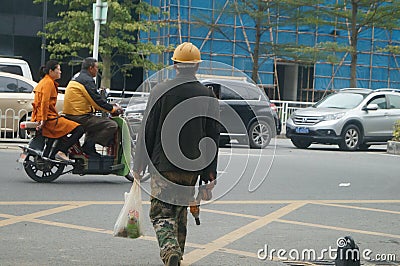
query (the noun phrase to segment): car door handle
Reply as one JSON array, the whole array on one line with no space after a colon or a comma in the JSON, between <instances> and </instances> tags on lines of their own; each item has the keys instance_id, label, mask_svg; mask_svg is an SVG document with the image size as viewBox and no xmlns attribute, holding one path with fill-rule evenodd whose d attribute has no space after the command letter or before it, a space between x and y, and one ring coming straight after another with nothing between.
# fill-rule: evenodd
<instances>
[{"instance_id":1,"label":"car door handle","mask_svg":"<svg viewBox=\"0 0 400 266\"><path fill-rule=\"evenodd\" d=\"M17 100L18 103L23 104L25 104L29 101L27 100Z\"/></svg>"}]
</instances>

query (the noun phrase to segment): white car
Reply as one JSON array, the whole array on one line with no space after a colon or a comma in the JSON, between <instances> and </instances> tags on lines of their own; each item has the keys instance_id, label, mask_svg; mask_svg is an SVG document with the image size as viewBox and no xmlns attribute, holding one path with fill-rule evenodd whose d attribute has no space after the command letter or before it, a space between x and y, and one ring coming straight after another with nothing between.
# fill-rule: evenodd
<instances>
[{"instance_id":1,"label":"white car","mask_svg":"<svg viewBox=\"0 0 400 266\"><path fill-rule=\"evenodd\" d=\"M400 119L400 90L392 89L376 89L378 90L348 88L340 90L336 93L329 95L311 107L297 110L288 120L286 124L286 135L296 147L305 149L313 143L326 144L338 144L341 150L346 150L353 151L358 149L365 150L372 144L380 143L384 144L393 137L394 124Z\"/></svg>"},{"instance_id":2,"label":"white car","mask_svg":"<svg viewBox=\"0 0 400 266\"><path fill-rule=\"evenodd\" d=\"M0 72L6 72L8 73L20 75L30 80L33 80L32 74L29 65L25 60L13 58L8 58L0 57Z\"/></svg>"},{"instance_id":3,"label":"white car","mask_svg":"<svg viewBox=\"0 0 400 266\"><path fill-rule=\"evenodd\" d=\"M22 138L26 138L25 131L19 129L19 123L22 121L29 121L31 115L34 96L33 90L37 84L35 81L30 80L18 75L2 72L0 72L0 132L2 137L6 137L6 135L18 136ZM62 94L59 94L56 107L58 111L62 110L64 98Z\"/></svg>"}]
</instances>

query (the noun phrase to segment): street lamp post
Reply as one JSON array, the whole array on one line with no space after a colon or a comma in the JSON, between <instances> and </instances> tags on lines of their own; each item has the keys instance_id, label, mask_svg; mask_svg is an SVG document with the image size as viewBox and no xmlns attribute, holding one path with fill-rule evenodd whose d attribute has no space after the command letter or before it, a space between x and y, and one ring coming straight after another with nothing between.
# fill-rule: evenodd
<instances>
[{"instance_id":1,"label":"street lamp post","mask_svg":"<svg viewBox=\"0 0 400 266\"><path fill-rule=\"evenodd\" d=\"M45 0L43 3L42 20L42 29L44 33L46 32L45 27L46 27L47 19L47 13L48 5L47 0ZM41 40L42 41L41 46L41 65L45 65L45 61L46 45L46 39L45 35L42 35Z\"/></svg>"},{"instance_id":2,"label":"street lamp post","mask_svg":"<svg viewBox=\"0 0 400 266\"><path fill-rule=\"evenodd\" d=\"M101 11L102 4L101 0L96 0L95 9L95 13L94 22L95 26L94 31L94 38L93 57L97 60L98 60L98 56L99 38L100 29Z\"/></svg>"}]
</instances>

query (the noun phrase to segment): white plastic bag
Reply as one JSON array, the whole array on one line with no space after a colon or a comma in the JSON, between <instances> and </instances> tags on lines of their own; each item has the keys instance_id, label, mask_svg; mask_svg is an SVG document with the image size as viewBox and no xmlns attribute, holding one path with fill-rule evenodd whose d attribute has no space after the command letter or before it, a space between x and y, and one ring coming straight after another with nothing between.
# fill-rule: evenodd
<instances>
[{"instance_id":1,"label":"white plastic bag","mask_svg":"<svg viewBox=\"0 0 400 266\"><path fill-rule=\"evenodd\" d=\"M123 207L120 212L114 227L114 236L123 237L133 238L137 238L143 234L142 217L142 204L141 195L140 182L135 179L132 185L131 189L129 193L125 192L125 202Z\"/></svg>"}]
</instances>

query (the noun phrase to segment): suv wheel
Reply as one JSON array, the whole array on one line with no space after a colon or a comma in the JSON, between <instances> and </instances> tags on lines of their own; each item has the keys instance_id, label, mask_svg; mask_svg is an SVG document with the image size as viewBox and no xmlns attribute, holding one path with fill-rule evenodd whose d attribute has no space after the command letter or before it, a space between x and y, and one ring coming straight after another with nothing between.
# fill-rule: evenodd
<instances>
[{"instance_id":1,"label":"suv wheel","mask_svg":"<svg viewBox=\"0 0 400 266\"><path fill-rule=\"evenodd\" d=\"M311 145L311 141L302 139L298 139L294 138L292 139L291 140L291 141L295 147L302 149L306 149L307 148Z\"/></svg>"},{"instance_id":2,"label":"suv wheel","mask_svg":"<svg viewBox=\"0 0 400 266\"><path fill-rule=\"evenodd\" d=\"M359 145L359 150L364 151L368 150L371 145L370 144L366 144L364 143Z\"/></svg>"},{"instance_id":3,"label":"suv wheel","mask_svg":"<svg viewBox=\"0 0 400 266\"><path fill-rule=\"evenodd\" d=\"M262 149L266 147L270 142L272 137L272 131L271 127L267 122L261 121L257 121L251 125L249 129L249 143L251 148L257 148Z\"/></svg>"},{"instance_id":4,"label":"suv wheel","mask_svg":"<svg viewBox=\"0 0 400 266\"><path fill-rule=\"evenodd\" d=\"M344 128L342 135L342 139L340 141L339 146L341 150L353 151L357 149L361 142L361 138L360 129L355 125L349 125Z\"/></svg>"}]
</instances>

